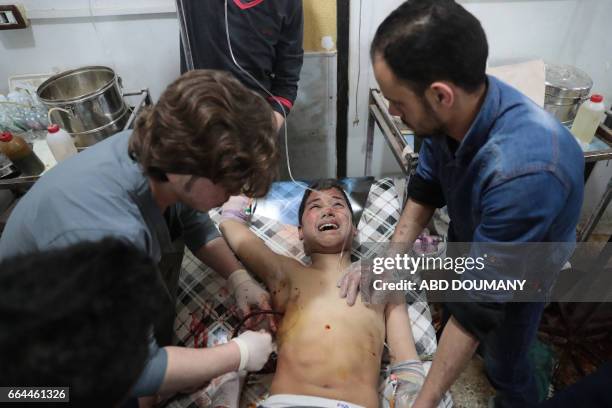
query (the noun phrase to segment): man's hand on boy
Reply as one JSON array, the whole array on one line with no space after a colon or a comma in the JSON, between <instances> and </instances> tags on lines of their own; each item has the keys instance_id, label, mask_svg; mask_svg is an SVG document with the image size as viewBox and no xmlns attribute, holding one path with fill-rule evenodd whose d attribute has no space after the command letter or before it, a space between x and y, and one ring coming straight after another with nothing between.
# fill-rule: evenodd
<instances>
[{"instance_id":1,"label":"man's hand on boy","mask_svg":"<svg viewBox=\"0 0 612 408\"><path fill-rule=\"evenodd\" d=\"M246 225L249 221L251 216L251 207L252 199L249 198L243 195L237 196L231 196L228 201L224 203L221 209L221 217L220 224L227 220L234 220Z\"/></svg>"},{"instance_id":2,"label":"man's hand on boy","mask_svg":"<svg viewBox=\"0 0 612 408\"><path fill-rule=\"evenodd\" d=\"M260 371L268 360L270 355L274 350L274 346L271 335L264 331L255 332L253 331L246 331L231 340L238 345L240 352L240 361L238 371L246 370L247 371Z\"/></svg>"},{"instance_id":3,"label":"man's hand on boy","mask_svg":"<svg viewBox=\"0 0 612 408\"><path fill-rule=\"evenodd\" d=\"M341 298L346 298L348 306L351 306L355 304L359 291L362 273L362 266L361 261L356 261L350 265L337 283L337 287L339 288L339 294Z\"/></svg>"}]
</instances>

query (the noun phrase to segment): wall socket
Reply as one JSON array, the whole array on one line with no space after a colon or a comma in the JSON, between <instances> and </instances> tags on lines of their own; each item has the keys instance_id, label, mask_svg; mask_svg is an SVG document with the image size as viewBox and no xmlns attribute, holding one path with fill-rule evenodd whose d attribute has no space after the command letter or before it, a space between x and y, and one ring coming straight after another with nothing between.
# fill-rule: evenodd
<instances>
[{"instance_id":1,"label":"wall socket","mask_svg":"<svg viewBox=\"0 0 612 408\"><path fill-rule=\"evenodd\" d=\"M0 5L0 30L5 30L20 29L25 28L30 24L26 16L25 9L23 6L15 4L11 5Z\"/></svg>"}]
</instances>

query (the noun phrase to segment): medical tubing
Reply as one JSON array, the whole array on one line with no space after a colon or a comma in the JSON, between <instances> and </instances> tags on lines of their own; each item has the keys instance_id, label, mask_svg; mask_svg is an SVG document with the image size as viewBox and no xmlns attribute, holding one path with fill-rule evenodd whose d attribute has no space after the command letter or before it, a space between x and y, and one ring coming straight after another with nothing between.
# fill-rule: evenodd
<instances>
[{"instance_id":1,"label":"medical tubing","mask_svg":"<svg viewBox=\"0 0 612 408\"><path fill-rule=\"evenodd\" d=\"M249 313L242 318L234 329L231 335L232 339L237 337L240 331L240 330L247 320L254 316L265 314L272 314L276 315L283 316L283 313L281 312L276 311L272 310L258 310Z\"/></svg>"},{"instance_id":2,"label":"medical tubing","mask_svg":"<svg viewBox=\"0 0 612 408\"><path fill-rule=\"evenodd\" d=\"M51 118L51 113L56 110L61 111L70 115L73 116L72 112L68 110L61 108L57 107L53 107L49 109L47 113L48 118L48 122L49 124L53 124L54 123Z\"/></svg>"},{"instance_id":3,"label":"medical tubing","mask_svg":"<svg viewBox=\"0 0 612 408\"><path fill-rule=\"evenodd\" d=\"M252 75L241 66L237 61L233 53L233 49L232 49L229 31L228 14L228 1L225 0L225 23L227 43L231 59L236 66L237 67L254 82L279 105L282 114L284 118L283 125L285 144L285 154L289 176L292 182L301 186L294 178L291 169L289 159L288 142L287 119L284 107L271 92L267 89Z\"/></svg>"},{"instance_id":4,"label":"medical tubing","mask_svg":"<svg viewBox=\"0 0 612 408\"><path fill-rule=\"evenodd\" d=\"M293 176L291 169L289 156L288 143L287 118L284 107L271 92L267 89L252 75L241 66L237 61L233 53L229 31L228 12L228 0L225 0L224 5L224 16L227 42L230 55L231 58L236 67L257 84L257 86L273 99L281 109L281 112L284 118L283 125L285 148L285 155L289 177L292 182L297 185L313 192L314 190L297 182ZM340 260L342 259L343 251L341 251Z\"/></svg>"}]
</instances>

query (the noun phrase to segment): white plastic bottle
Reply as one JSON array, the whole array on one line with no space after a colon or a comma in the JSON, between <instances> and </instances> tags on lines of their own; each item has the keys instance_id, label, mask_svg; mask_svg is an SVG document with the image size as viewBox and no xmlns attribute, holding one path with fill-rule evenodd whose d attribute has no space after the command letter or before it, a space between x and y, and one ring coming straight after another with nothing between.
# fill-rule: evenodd
<instances>
[{"instance_id":1,"label":"white plastic bottle","mask_svg":"<svg viewBox=\"0 0 612 408\"><path fill-rule=\"evenodd\" d=\"M580 141L585 146L590 144L595 134L597 129L605 114L605 107L602 95L594 94L591 98L580 106L572 126L571 131Z\"/></svg>"},{"instance_id":2,"label":"white plastic bottle","mask_svg":"<svg viewBox=\"0 0 612 408\"><path fill-rule=\"evenodd\" d=\"M62 129L56 124L50 124L47 129L48 131L46 141L53 155L57 162L60 162L73 155L78 153L72 138L66 131Z\"/></svg>"}]
</instances>

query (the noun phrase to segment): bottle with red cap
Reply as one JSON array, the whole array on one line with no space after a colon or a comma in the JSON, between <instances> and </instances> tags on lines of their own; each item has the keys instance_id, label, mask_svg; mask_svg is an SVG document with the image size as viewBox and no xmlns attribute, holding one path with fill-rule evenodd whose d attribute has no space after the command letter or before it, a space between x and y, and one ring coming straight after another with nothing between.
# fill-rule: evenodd
<instances>
[{"instance_id":1,"label":"bottle with red cap","mask_svg":"<svg viewBox=\"0 0 612 408\"><path fill-rule=\"evenodd\" d=\"M66 131L62 129L56 124L50 124L47 129L48 131L46 141L53 155L57 162L60 162L71 156L72 156L78 153L72 138Z\"/></svg>"},{"instance_id":2,"label":"bottle with red cap","mask_svg":"<svg viewBox=\"0 0 612 408\"><path fill-rule=\"evenodd\" d=\"M22 176L36 176L40 174L44 171L45 167L29 145L24 139L9 132L4 132L0 134L0 151L6 155L20 171Z\"/></svg>"},{"instance_id":3,"label":"bottle with red cap","mask_svg":"<svg viewBox=\"0 0 612 408\"><path fill-rule=\"evenodd\" d=\"M602 95L595 94L591 96L592 97L581 105L575 118L571 130L574 135L581 143L585 147L591 143L599 125L602 121L606 111Z\"/></svg>"}]
</instances>

